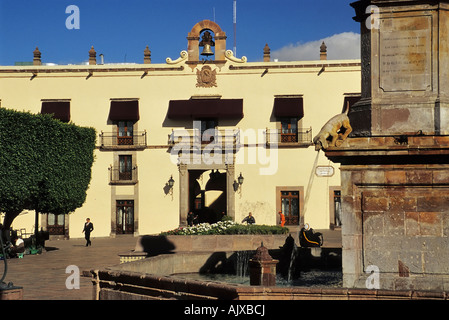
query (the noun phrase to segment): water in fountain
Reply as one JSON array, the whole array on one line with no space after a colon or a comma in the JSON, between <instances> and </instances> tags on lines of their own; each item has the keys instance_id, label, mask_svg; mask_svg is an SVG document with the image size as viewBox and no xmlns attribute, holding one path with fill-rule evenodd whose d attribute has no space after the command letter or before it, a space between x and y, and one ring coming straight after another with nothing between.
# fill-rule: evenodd
<instances>
[{"instance_id":1,"label":"water in fountain","mask_svg":"<svg viewBox=\"0 0 449 320\"><path fill-rule=\"evenodd\" d=\"M287 282L290 283L292 282L296 269L296 263L295 263L299 253L298 248L295 242L293 240L293 245L290 256L290 261L288 271Z\"/></svg>"},{"instance_id":2,"label":"water in fountain","mask_svg":"<svg viewBox=\"0 0 449 320\"><path fill-rule=\"evenodd\" d=\"M252 255L253 255L253 251L239 251L235 253L236 255L236 263L235 268L236 274L234 274L238 277L244 278L248 276L248 271L249 261Z\"/></svg>"}]
</instances>

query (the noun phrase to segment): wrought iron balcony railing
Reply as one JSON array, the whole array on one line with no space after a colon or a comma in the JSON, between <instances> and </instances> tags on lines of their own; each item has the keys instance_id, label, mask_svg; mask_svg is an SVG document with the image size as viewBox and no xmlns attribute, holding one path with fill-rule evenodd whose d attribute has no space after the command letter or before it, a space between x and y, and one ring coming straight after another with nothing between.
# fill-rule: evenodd
<instances>
[{"instance_id":1,"label":"wrought iron balcony railing","mask_svg":"<svg viewBox=\"0 0 449 320\"><path fill-rule=\"evenodd\" d=\"M109 169L110 180L110 184L134 184L138 182L137 167L137 166L127 169L128 168L124 168L110 166Z\"/></svg>"},{"instance_id":2,"label":"wrought iron balcony railing","mask_svg":"<svg viewBox=\"0 0 449 320\"><path fill-rule=\"evenodd\" d=\"M234 150L232 151L237 151L240 146L240 129L232 128L228 129L209 129L202 133L197 129L177 129L172 131L168 138L168 144L171 146L179 145L181 147L185 147L191 150L204 149L207 145L214 144L224 151Z\"/></svg>"},{"instance_id":3,"label":"wrought iron balcony railing","mask_svg":"<svg viewBox=\"0 0 449 320\"><path fill-rule=\"evenodd\" d=\"M100 138L100 149L107 150L117 150L124 149L128 150L145 149L147 146L147 131L141 132L136 132L132 135L126 136L120 136L115 132L111 133L107 133L101 132L99 136Z\"/></svg>"},{"instance_id":4,"label":"wrought iron balcony railing","mask_svg":"<svg viewBox=\"0 0 449 320\"><path fill-rule=\"evenodd\" d=\"M278 144L278 146L288 146L307 147L313 144L312 141L312 128L299 128L298 130L294 130L266 129L266 139L267 145Z\"/></svg>"}]
</instances>

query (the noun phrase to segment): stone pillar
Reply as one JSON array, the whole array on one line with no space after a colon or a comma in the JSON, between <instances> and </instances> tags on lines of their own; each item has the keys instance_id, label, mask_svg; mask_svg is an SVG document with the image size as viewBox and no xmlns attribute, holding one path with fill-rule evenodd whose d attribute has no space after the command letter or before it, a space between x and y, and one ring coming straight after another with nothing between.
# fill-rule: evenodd
<instances>
[{"instance_id":1,"label":"stone pillar","mask_svg":"<svg viewBox=\"0 0 449 320\"><path fill-rule=\"evenodd\" d=\"M233 187L233 183L235 179L235 165L233 164L227 164L226 167L226 187L227 215L232 218L233 221L237 221L235 219L235 191Z\"/></svg>"},{"instance_id":2,"label":"stone pillar","mask_svg":"<svg viewBox=\"0 0 449 320\"><path fill-rule=\"evenodd\" d=\"M94 65L98 64L96 62L96 50L95 52L93 45L89 51L89 65Z\"/></svg>"},{"instance_id":3,"label":"stone pillar","mask_svg":"<svg viewBox=\"0 0 449 320\"><path fill-rule=\"evenodd\" d=\"M354 106L349 116L354 125L352 136L414 134L420 130L427 134L449 134L449 70L449 45L447 39L449 32L449 1L445 0L424 1L410 0L395 1L385 0L361 0L351 4L356 10L355 20L361 23L362 94L362 100Z\"/></svg>"},{"instance_id":4,"label":"stone pillar","mask_svg":"<svg viewBox=\"0 0 449 320\"><path fill-rule=\"evenodd\" d=\"M180 191L179 189L180 196L179 201L180 217L180 226L187 226L187 216L189 209L189 174L188 169L186 164L178 164L179 176L179 185Z\"/></svg>"},{"instance_id":5,"label":"stone pillar","mask_svg":"<svg viewBox=\"0 0 449 320\"><path fill-rule=\"evenodd\" d=\"M263 59L265 59L262 61L266 62L270 62L271 60L271 55L270 57L271 50L268 45L269 44L266 44L263 51L264 51Z\"/></svg>"},{"instance_id":6,"label":"stone pillar","mask_svg":"<svg viewBox=\"0 0 449 320\"><path fill-rule=\"evenodd\" d=\"M36 48L33 52L33 65L40 65L42 64L41 59L41 53L38 48L37 46Z\"/></svg>"},{"instance_id":7,"label":"stone pillar","mask_svg":"<svg viewBox=\"0 0 449 320\"><path fill-rule=\"evenodd\" d=\"M260 247L258 247L256 253L253 257L249 262L250 276L250 285L257 286L276 286L276 266L279 261L274 259L270 256L267 248L263 246L263 242Z\"/></svg>"},{"instance_id":8,"label":"stone pillar","mask_svg":"<svg viewBox=\"0 0 449 320\"><path fill-rule=\"evenodd\" d=\"M215 35L215 59L217 62L221 62L226 61L225 56L225 51L227 50L226 45L226 41L227 37L225 33L226 32L220 31L222 32L217 32Z\"/></svg>"},{"instance_id":9,"label":"stone pillar","mask_svg":"<svg viewBox=\"0 0 449 320\"><path fill-rule=\"evenodd\" d=\"M381 289L404 290L448 290L449 286L449 199L449 136L445 135L449 129L449 118L446 112L449 100L449 84L447 74L448 59L449 1L417 1L361 0L351 4L356 10L356 20L362 24L361 48L362 68L362 99L350 110L349 117L354 133L338 147L330 147L324 150L327 157L334 162L341 163L342 207L343 287L374 288L367 282L370 270L377 270L375 276Z\"/></svg>"},{"instance_id":10,"label":"stone pillar","mask_svg":"<svg viewBox=\"0 0 449 320\"><path fill-rule=\"evenodd\" d=\"M361 137L349 138L341 148L328 148L326 155L330 160L341 163L342 208L343 284L346 287L366 288L367 272L370 266L376 266L379 270L380 289L401 290L447 290L449 286L449 221L449 163L449 136L434 136L392 137ZM410 270L406 274L402 270Z\"/></svg>"}]
</instances>

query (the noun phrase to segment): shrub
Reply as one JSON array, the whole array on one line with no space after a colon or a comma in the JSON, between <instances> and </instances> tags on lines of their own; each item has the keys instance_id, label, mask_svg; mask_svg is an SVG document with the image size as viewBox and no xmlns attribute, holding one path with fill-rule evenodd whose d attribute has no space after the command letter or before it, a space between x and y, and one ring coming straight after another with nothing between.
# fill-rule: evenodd
<instances>
[{"instance_id":1,"label":"shrub","mask_svg":"<svg viewBox=\"0 0 449 320\"><path fill-rule=\"evenodd\" d=\"M290 231L285 227L276 226L260 225L245 225L236 223L232 221L227 220L225 221L220 221L214 224L202 223L194 226L188 227L182 227L172 230L161 233L161 235L232 235L237 235L262 234L266 235L277 234L286 234Z\"/></svg>"}]
</instances>

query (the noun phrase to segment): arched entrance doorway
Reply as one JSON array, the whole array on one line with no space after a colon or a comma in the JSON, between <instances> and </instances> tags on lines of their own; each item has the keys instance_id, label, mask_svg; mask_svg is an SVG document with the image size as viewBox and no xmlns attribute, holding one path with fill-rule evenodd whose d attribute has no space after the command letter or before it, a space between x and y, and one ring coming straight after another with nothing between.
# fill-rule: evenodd
<instances>
[{"instance_id":1,"label":"arched entrance doorway","mask_svg":"<svg viewBox=\"0 0 449 320\"><path fill-rule=\"evenodd\" d=\"M180 226L187 226L187 216L188 212L197 210L201 222L215 222L221 220L223 212L234 220L235 216L235 192L233 188L233 183L235 179L235 168L233 164L218 164L213 165L197 164L178 164L179 173L180 207Z\"/></svg>"},{"instance_id":2,"label":"arched entrance doorway","mask_svg":"<svg viewBox=\"0 0 449 320\"><path fill-rule=\"evenodd\" d=\"M198 216L198 222L214 223L222 219L223 215L227 213L227 186L226 171L213 170L189 170L189 208L194 214Z\"/></svg>"}]
</instances>

